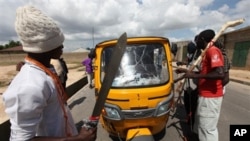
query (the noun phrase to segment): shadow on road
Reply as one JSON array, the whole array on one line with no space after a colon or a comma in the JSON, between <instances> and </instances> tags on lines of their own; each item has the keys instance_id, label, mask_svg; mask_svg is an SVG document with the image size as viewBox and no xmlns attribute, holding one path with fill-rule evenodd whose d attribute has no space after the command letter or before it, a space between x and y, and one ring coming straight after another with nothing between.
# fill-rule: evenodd
<instances>
[{"instance_id":1,"label":"shadow on road","mask_svg":"<svg viewBox=\"0 0 250 141\"><path fill-rule=\"evenodd\" d=\"M86 98L87 97L82 97L74 101L70 104L68 105L71 110L75 105L78 105L82 103Z\"/></svg>"},{"instance_id":2,"label":"shadow on road","mask_svg":"<svg viewBox=\"0 0 250 141\"><path fill-rule=\"evenodd\" d=\"M170 118L172 119L167 128L174 127L176 130L179 136L179 137L183 139L183 141L197 141L197 135L194 134L192 130L192 126L193 121L188 122L186 113L184 105L182 103L178 103L175 110L171 112Z\"/></svg>"}]
</instances>

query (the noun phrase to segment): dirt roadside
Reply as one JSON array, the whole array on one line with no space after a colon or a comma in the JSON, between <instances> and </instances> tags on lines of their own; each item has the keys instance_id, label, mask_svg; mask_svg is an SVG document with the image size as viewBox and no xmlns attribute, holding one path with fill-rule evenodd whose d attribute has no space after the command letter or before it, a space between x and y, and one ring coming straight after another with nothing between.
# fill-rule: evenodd
<instances>
[{"instance_id":1,"label":"dirt roadside","mask_svg":"<svg viewBox=\"0 0 250 141\"><path fill-rule=\"evenodd\" d=\"M18 72L16 70L15 65L10 65L12 66L1 66L0 69L0 83L1 81L0 90L0 95L4 92L7 87L8 83L9 85L11 81L15 76ZM67 86L70 85L85 75L84 72L84 67L75 65L76 64L67 64L67 65L69 69L67 84ZM5 85L7 86L3 86L4 85Z\"/></svg>"}]
</instances>

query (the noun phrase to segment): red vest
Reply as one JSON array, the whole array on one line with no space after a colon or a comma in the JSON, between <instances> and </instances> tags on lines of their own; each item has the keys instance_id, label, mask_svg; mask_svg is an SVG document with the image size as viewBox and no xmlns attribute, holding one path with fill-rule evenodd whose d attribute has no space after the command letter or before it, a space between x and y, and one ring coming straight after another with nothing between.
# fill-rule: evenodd
<instances>
[{"instance_id":1,"label":"red vest","mask_svg":"<svg viewBox=\"0 0 250 141\"><path fill-rule=\"evenodd\" d=\"M201 74L206 74L212 71L215 67L219 67L224 66L224 63L223 56L221 52L217 47L213 46L206 51L206 52L201 63ZM223 89L222 80L220 79L199 79L199 94L204 97L218 97L223 96Z\"/></svg>"}]
</instances>

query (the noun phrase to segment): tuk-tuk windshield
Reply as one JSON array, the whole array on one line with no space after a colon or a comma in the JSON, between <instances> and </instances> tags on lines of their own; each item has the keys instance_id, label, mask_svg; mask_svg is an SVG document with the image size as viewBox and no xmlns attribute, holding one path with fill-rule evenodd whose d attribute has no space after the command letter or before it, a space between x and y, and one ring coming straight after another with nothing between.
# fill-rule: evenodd
<instances>
[{"instance_id":1,"label":"tuk-tuk windshield","mask_svg":"<svg viewBox=\"0 0 250 141\"><path fill-rule=\"evenodd\" d=\"M149 44L139 44L127 45L125 53L123 55L120 66L112 84L112 87L142 87L149 86L158 85L166 83L169 79L168 64L167 66L166 55L165 50L163 45L158 43L151 43ZM101 78L103 79L105 73L105 69L107 66L112 53L113 47L106 47L102 52L102 57Z\"/></svg>"}]
</instances>

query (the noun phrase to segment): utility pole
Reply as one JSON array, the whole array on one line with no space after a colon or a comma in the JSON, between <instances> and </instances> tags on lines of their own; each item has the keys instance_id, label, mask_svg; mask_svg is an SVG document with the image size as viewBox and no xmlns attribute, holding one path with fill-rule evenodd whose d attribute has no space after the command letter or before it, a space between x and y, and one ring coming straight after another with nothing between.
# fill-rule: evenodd
<instances>
[{"instance_id":1,"label":"utility pole","mask_svg":"<svg viewBox=\"0 0 250 141\"><path fill-rule=\"evenodd\" d=\"M92 47L94 47L94 27L92 27L92 39L93 43Z\"/></svg>"}]
</instances>

